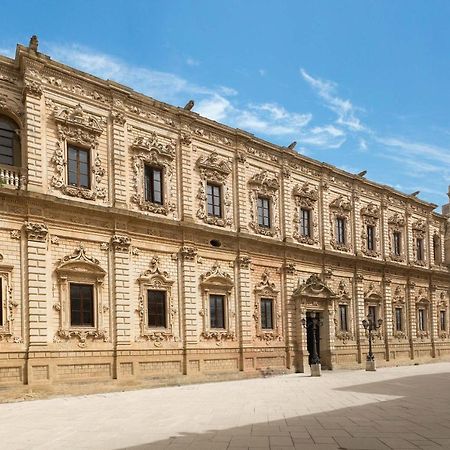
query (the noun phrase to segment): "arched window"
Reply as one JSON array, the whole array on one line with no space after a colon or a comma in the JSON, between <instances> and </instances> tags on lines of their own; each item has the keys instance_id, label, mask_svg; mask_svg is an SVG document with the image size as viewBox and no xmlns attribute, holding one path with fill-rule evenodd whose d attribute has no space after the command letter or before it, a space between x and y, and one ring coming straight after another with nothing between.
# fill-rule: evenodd
<instances>
[{"instance_id":1,"label":"arched window","mask_svg":"<svg viewBox=\"0 0 450 450\"><path fill-rule=\"evenodd\" d=\"M20 140L18 132L20 128L13 120L6 116L0 114L0 164L15 166L20 166Z\"/></svg>"}]
</instances>

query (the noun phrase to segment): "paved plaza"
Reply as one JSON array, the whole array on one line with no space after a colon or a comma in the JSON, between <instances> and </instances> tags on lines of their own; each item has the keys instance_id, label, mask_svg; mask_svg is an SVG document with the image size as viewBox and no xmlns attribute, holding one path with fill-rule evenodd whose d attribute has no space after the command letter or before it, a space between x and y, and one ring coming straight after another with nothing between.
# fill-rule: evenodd
<instances>
[{"instance_id":1,"label":"paved plaza","mask_svg":"<svg viewBox=\"0 0 450 450\"><path fill-rule=\"evenodd\" d=\"M314 449L318 450L339 449L450 449L450 362L425 365L380 369L376 372L354 371L324 372L322 378L311 378L304 374L293 374L276 377L101 394L12 403L0 405L0 448L9 450L22 449L130 449L134 450L179 449Z\"/></svg>"}]
</instances>

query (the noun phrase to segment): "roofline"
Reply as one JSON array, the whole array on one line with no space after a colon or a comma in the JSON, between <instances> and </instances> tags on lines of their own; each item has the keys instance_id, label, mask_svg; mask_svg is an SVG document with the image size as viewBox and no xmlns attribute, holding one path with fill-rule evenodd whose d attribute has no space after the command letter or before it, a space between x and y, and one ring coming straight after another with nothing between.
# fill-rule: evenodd
<instances>
[{"instance_id":1,"label":"roofline","mask_svg":"<svg viewBox=\"0 0 450 450\"><path fill-rule=\"evenodd\" d=\"M49 56L40 52L35 52L27 47L17 43L15 59L0 55L0 62L11 63L13 61L18 68L23 57L30 58L38 61L57 70L70 74L74 72L87 81L99 85L103 88L118 91L122 94L126 94L131 98L135 97L136 99L155 107L171 112L176 115L184 115L188 117L192 117L195 121L203 123L220 132L227 132L234 135L255 143L278 153L282 156L286 154L314 166L319 169L326 169L348 178L354 182L358 182L369 185L378 189L386 190L403 199L417 204L427 209L434 215L440 218L446 218L443 214L434 211L439 205L420 199L404 193L388 185L379 183L359 176L338 168L330 163L322 162L301 154L284 146L278 145L258 137L251 133L244 130L226 125L200 115L193 111L188 111L183 108L171 105L139 92L130 87L108 79L104 79L54 60Z\"/></svg>"}]
</instances>

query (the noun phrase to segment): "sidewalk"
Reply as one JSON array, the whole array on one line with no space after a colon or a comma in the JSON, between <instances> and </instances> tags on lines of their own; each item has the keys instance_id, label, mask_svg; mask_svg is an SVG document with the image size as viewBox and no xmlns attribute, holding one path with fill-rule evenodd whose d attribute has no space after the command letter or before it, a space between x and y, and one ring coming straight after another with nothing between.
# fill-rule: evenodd
<instances>
[{"instance_id":1,"label":"sidewalk","mask_svg":"<svg viewBox=\"0 0 450 450\"><path fill-rule=\"evenodd\" d=\"M450 448L450 362L425 365L380 369L376 372L354 371L340 371L324 372L322 378L312 378L300 373L270 378L204 384L123 392L5 404L0 404L0 448L9 450L24 449L143 449L254 449L259 448L282 449L418 449Z\"/></svg>"}]
</instances>

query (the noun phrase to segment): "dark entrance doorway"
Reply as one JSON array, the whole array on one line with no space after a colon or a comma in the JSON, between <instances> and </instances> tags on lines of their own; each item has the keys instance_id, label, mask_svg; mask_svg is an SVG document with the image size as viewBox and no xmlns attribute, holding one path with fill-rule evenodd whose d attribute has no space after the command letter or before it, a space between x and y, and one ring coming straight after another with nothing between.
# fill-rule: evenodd
<instances>
[{"instance_id":1,"label":"dark entrance doorway","mask_svg":"<svg viewBox=\"0 0 450 450\"><path fill-rule=\"evenodd\" d=\"M317 355L320 359L320 326L321 316L319 312L307 312L306 315L307 344L307 349L309 354L308 361L310 366L313 358L314 350L314 345L315 343Z\"/></svg>"}]
</instances>

